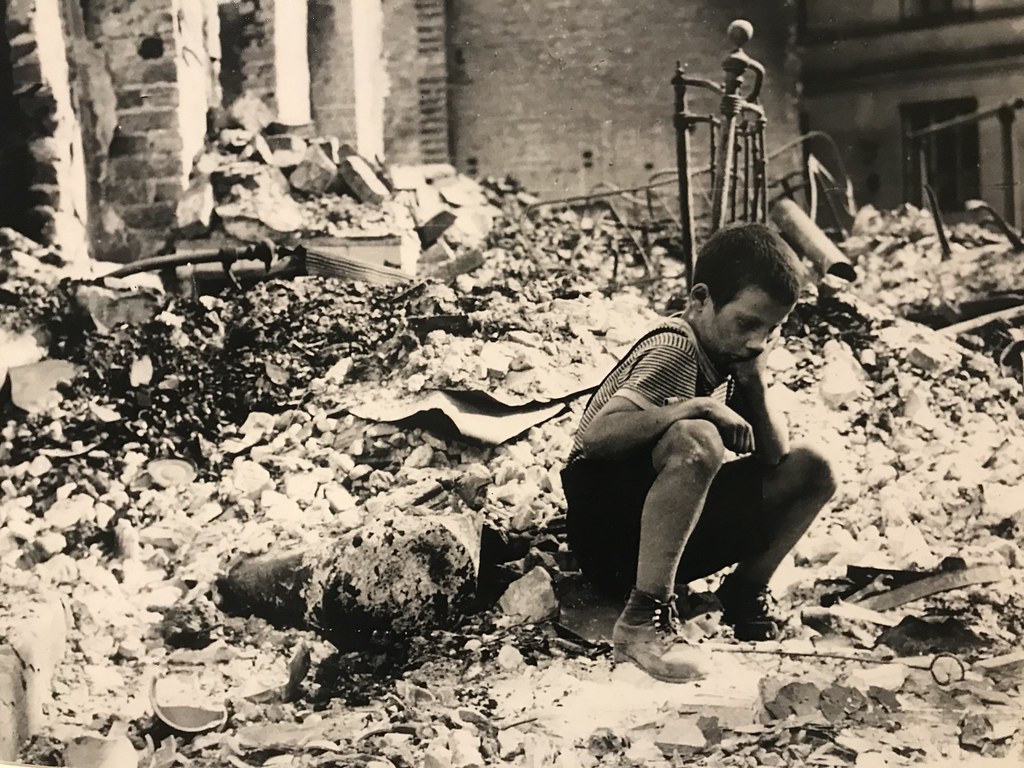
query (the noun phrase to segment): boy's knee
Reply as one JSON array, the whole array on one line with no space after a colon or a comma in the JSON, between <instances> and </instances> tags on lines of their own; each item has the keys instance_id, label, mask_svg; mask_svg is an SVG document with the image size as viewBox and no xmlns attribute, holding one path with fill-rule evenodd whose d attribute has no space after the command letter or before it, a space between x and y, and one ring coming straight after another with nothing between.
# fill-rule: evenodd
<instances>
[{"instance_id":1,"label":"boy's knee","mask_svg":"<svg viewBox=\"0 0 1024 768\"><path fill-rule=\"evenodd\" d=\"M656 444L653 454L654 468L660 472L670 468L684 469L691 472L703 472L712 477L721 466L724 456L724 446L717 427L709 421L698 419L676 421L669 427Z\"/></svg>"},{"instance_id":2,"label":"boy's knee","mask_svg":"<svg viewBox=\"0 0 1024 768\"><path fill-rule=\"evenodd\" d=\"M793 448L787 456L787 462L793 462L795 470L799 471L800 476L803 480L806 491L827 501L834 495L837 489L837 483L832 465L828 458L818 449L809 445L802 444Z\"/></svg>"}]
</instances>

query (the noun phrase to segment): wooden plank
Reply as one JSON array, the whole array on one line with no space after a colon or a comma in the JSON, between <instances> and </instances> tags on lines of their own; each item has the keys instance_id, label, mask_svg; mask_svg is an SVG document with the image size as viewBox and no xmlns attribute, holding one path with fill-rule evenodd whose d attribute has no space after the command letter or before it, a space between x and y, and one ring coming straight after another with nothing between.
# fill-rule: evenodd
<instances>
[{"instance_id":1,"label":"wooden plank","mask_svg":"<svg viewBox=\"0 0 1024 768\"><path fill-rule=\"evenodd\" d=\"M883 611L939 593L969 586L999 581L1006 576L1004 568L998 565L983 565L934 575L891 590L856 602L860 606L873 611Z\"/></svg>"},{"instance_id":2,"label":"wooden plank","mask_svg":"<svg viewBox=\"0 0 1024 768\"><path fill-rule=\"evenodd\" d=\"M954 336L975 330L995 321L1004 321L1009 322L1024 316L1024 306L1018 306L998 311L952 325L940 329L939 333L948 336Z\"/></svg>"},{"instance_id":3,"label":"wooden plank","mask_svg":"<svg viewBox=\"0 0 1024 768\"><path fill-rule=\"evenodd\" d=\"M977 662L972 665L973 670L991 670L1013 665L1024 663L1024 649Z\"/></svg>"}]
</instances>

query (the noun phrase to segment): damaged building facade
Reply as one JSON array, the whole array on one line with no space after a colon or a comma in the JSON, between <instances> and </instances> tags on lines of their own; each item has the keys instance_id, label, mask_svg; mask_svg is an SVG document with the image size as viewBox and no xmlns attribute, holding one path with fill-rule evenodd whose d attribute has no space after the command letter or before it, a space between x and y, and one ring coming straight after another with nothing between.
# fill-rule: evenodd
<instances>
[{"instance_id":1,"label":"damaged building facade","mask_svg":"<svg viewBox=\"0 0 1024 768\"><path fill-rule=\"evenodd\" d=\"M925 173L945 213L962 215L966 200L983 197L1011 222L1021 221L1022 196L1014 193L1024 170L1015 123L1021 119L1015 108L999 109L1024 95L1024 8L1018 0L881 0L856 4L835 0L805 0L801 10L803 108L808 128L826 131L837 141L859 201L887 209L908 201L921 205L919 157L924 159ZM988 117L938 133L919 147L907 136L927 126L977 113L988 113Z\"/></svg>"},{"instance_id":2,"label":"damaged building facade","mask_svg":"<svg viewBox=\"0 0 1024 768\"><path fill-rule=\"evenodd\" d=\"M209 136L225 126L272 126L281 147L289 136L334 136L369 160L390 163L452 163L467 175L513 175L542 197L583 192L600 183L634 185L675 164L670 81L676 60L685 61L689 73L720 80L725 28L732 18L746 15L758 30L747 50L768 67L765 101L772 142L795 136L797 120L790 3L694 2L657 1L639 10L608 1L576 5L552 0L511 4L490 0L161 0L10 0L5 7L5 38L0 56L0 98L5 116L0 141L0 223L62 249L65 257L128 261L164 250L175 225L175 212ZM717 111L711 100L699 109Z\"/></svg>"}]
</instances>

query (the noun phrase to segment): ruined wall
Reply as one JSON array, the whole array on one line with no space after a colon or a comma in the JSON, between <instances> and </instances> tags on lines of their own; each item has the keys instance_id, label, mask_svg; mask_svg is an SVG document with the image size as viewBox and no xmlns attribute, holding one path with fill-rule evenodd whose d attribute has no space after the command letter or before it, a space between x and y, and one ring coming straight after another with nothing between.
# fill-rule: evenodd
<instances>
[{"instance_id":1,"label":"ruined wall","mask_svg":"<svg viewBox=\"0 0 1024 768\"><path fill-rule=\"evenodd\" d=\"M274 0L227 0L219 4L222 55L220 80L225 104L229 105L246 90L262 98L271 109L276 112L275 50L273 29L274 17Z\"/></svg>"},{"instance_id":2,"label":"ruined wall","mask_svg":"<svg viewBox=\"0 0 1024 768\"><path fill-rule=\"evenodd\" d=\"M449 129L446 40L447 10L445 0L396 0L385 4L384 33L384 53L389 81L384 108L384 144L388 162L447 162L449 158Z\"/></svg>"},{"instance_id":3,"label":"ruined wall","mask_svg":"<svg viewBox=\"0 0 1024 768\"><path fill-rule=\"evenodd\" d=\"M508 3L501 0L451 0L450 63L454 158L460 169L489 174L511 173L543 195L583 192L601 180L622 185L645 183L651 170L675 167L671 79L676 59L686 63L690 74L722 80L720 61L728 51L725 30L732 18L745 17L755 25L755 36L746 51L763 62L769 71L764 101L768 117L768 150L797 134L796 72L789 55L796 10L785 0L755 3L732 0L681 3L677 0L655 0L637 5L614 0L594 0L585 4L551 0ZM707 154L703 131L694 146L697 159ZM694 101L704 112L718 110L712 100Z\"/></svg>"},{"instance_id":4,"label":"ruined wall","mask_svg":"<svg viewBox=\"0 0 1024 768\"><path fill-rule=\"evenodd\" d=\"M175 209L196 154L200 151L205 133L207 108L218 97L215 91L215 63L207 46L216 24L214 6L202 0L98 0L89 4L84 21L87 37L102 54L102 71L97 71L89 83L92 93L113 92L115 102L112 107L103 99L96 102L96 157L93 164L93 179L101 209L99 226L94 233L99 257L120 262L152 254L164 246L174 220Z\"/></svg>"},{"instance_id":5,"label":"ruined wall","mask_svg":"<svg viewBox=\"0 0 1024 768\"><path fill-rule=\"evenodd\" d=\"M356 119L351 0L310 0L308 8L309 26L308 53L310 70L312 113L313 121L321 133L335 136L354 145L356 136Z\"/></svg>"},{"instance_id":6,"label":"ruined wall","mask_svg":"<svg viewBox=\"0 0 1024 768\"><path fill-rule=\"evenodd\" d=\"M9 195L24 194L23 204L19 206L20 228L41 241L61 246L69 259L84 259L88 253L85 223L88 219L85 172L81 133L75 112L67 53L68 46L59 0L11 0L6 5L5 30L9 42L11 99L8 105L17 109L17 115L3 116L25 144L12 149L12 165L6 168Z\"/></svg>"}]
</instances>

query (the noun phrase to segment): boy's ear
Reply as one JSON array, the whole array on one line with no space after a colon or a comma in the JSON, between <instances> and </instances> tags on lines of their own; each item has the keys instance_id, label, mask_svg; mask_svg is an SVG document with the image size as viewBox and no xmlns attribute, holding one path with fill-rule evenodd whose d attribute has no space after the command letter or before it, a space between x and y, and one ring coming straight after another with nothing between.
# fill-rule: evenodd
<instances>
[{"instance_id":1,"label":"boy's ear","mask_svg":"<svg viewBox=\"0 0 1024 768\"><path fill-rule=\"evenodd\" d=\"M692 288L690 294L692 299L702 302L707 300L710 296L708 286L703 283L697 283Z\"/></svg>"}]
</instances>

